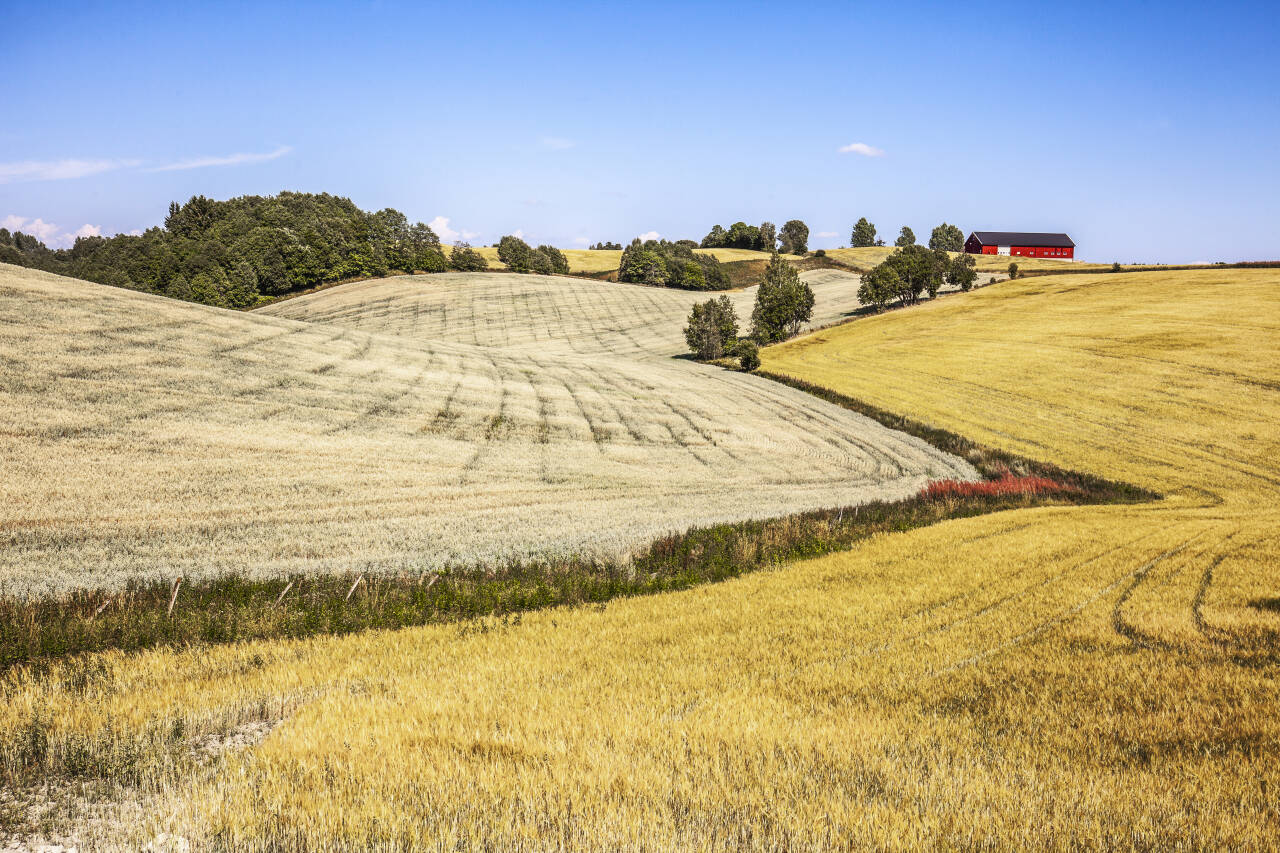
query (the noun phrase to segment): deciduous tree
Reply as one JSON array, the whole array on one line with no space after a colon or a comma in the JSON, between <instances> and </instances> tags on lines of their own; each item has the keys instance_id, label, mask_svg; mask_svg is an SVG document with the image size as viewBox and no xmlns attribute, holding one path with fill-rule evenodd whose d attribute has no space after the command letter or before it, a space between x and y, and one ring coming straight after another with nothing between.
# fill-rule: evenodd
<instances>
[{"instance_id":1,"label":"deciduous tree","mask_svg":"<svg viewBox=\"0 0 1280 853\"><path fill-rule=\"evenodd\" d=\"M964 247L964 235L958 227L944 222L932 230L929 245L929 249L938 249L953 252L962 252Z\"/></svg>"},{"instance_id":2,"label":"deciduous tree","mask_svg":"<svg viewBox=\"0 0 1280 853\"><path fill-rule=\"evenodd\" d=\"M786 222L782 227L779 233L780 251L784 253L802 255L808 251L807 246L809 235L809 227L801 220L794 219Z\"/></svg>"}]
</instances>

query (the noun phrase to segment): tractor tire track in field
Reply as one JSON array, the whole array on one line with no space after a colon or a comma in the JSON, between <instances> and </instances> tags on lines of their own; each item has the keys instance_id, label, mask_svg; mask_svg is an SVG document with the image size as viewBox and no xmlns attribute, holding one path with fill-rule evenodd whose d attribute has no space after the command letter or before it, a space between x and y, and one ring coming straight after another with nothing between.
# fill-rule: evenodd
<instances>
[{"instance_id":1,"label":"tractor tire track in field","mask_svg":"<svg viewBox=\"0 0 1280 853\"><path fill-rule=\"evenodd\" d=\"M1139 577L1143 578L1157 565L1179 554L1207 531L1201 531L1100 588L1091 596L1061 611L1033 627L1014 636L1007 640L944 668L931 670L927 675L934 677L945 675L974 665L1045 634L1074 617L1121 586ZM1171 531L1175 525L1169 525L1163 532Z\"/></svg>"}]
</instances>

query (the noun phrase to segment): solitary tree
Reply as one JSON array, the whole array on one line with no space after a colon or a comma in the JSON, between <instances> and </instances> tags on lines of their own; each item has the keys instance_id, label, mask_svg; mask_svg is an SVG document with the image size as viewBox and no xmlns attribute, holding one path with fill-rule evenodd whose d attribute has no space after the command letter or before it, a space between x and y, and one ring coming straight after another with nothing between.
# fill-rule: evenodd
<instances>
[{"instance_id":1,"label":"solitary tree","mask_svg":"<svg viewBox=\"0 0 1280 853\"><path fill-rule=\"evenodd\" d=\"M1019 265L1015 262L1011 262L1008 267L1008 274L1010 279L1016 279L1019 274Z\"/></svg>"},{"instance_id":2,"label":"solitary tree","mask_svg":"<svg viewBox=\"0 0 1280 853\"><path fill-rule=\"evenodd\" d=\"M809 235L809 228L802 220L788 220L782 227L779 236L781 244L780 252L801 255L807 252L807 243Z\"/></svg>"},{"instance_id":3,"label":"solitary tree","mask_svg":"<svg viewBox=\"0 0 1280 853\"><path fill-rule=\"evenodd\" d=\"M761 343L780 341L795 335L812 314L814 295L808 284L800 281L798 271L774 252L757 292L757 297L752 316L752 336Z\"/></svg>"},{"instance_id":4,"label":"solitary tree","mask_svg":"<svg viewBox=\"0 0 1280 853\"><path fill-rule=\"evenodd\" d=\"M855 248L875 246L877 242L876 237L876 228L864 216L858 220L853 229L851 236L851 245Z\"/></svg>"},{"instance_id":5,"label":"solitary tree","mask_svg":"<svg viewBox=\"0 0 1280 853\"><path fill-rule=\"evenodd\" d=\"M958 227L944 222L932 230L928 248L939 249L951 252L959 252L964 250L964 235Z\"/></svg>"},{"instance_id":6,"label":"solitary tree","mask_svg":"<svg viewBox=\"0 0 1280 853\"><path fill-rule=\"evenodd\" d=\"M738 330L737 317L731 300L726 295L693 306L687 326L684 331L686 341L690 349L699 359L708 360L721 357L735 343Z\"/></svg>"},{"instance_id":7,"label":"solitary tree","mask_svg":"<svg viewBox=\"0 0 1280 853\"><path fill-rule=\"evenodd\" d=\"M895 242L895 246L899 248L916 244L916 239L914 233L911 228L907 226L903 226L898 237Z\"/></svg>"}]
</instances>

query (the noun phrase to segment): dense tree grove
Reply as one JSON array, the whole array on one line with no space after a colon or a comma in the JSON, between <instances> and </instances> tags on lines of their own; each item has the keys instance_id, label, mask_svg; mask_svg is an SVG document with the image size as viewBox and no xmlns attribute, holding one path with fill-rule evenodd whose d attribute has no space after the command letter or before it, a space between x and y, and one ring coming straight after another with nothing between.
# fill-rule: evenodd
<instances>
[{"instance_id":1,"label":"dense tree grove","mask_svg":"<svg viewBox=\"0 0 1280 853\"><path fill-rule=\"evenodd\" d=\"M773 251L776 240L776 229L773 223L765 222L758 226L752 226L740 221L733 223L727 230L717 223L700 243L700 248L731 248L764 251Z\"/></svg>"},{"instance_id":2,"label":"dense tree grove","mask_svg":"<svg viewBox=\"0 0 1280 853\"><path fill-rule=\"evenodd\" d=\"M684 335L690 349L699 359L708 360L718 358L733 351L738 333L738 320L732 302L727 295L693 306Z\"/></svg>"},{"instance_id":3,"label":"dense tree grove","mask_svg":"<svg viewBox=\"0 0 1280 853\"><path fill-rule=\"evenodd\" d=\"M876 227L864 217L861 217L855 225L851 233L851 246L855 248L872 247L880 244L876 237Z\"/></svg>"},{"instance_id":4,"label":"dense tree grove","mask_svg":"<svg viewBox=\"0 0 1280 853\"><path fill-rule=\"evenodd\" d=\"M546 245L540 245L535 249L522 239L511 234L502 237L497 246L499 259L511 272L567 275L569 271L569 264L563 253L559 249Z\"/></svg>"},{"instance_id":5,"label":"dense tree grove","mask_svg":"<svg viewBox=\"0 0 1280 853\"><path fill-rule=\"evenodd\" d=\"M729 278L718 260L706 254L693 252L696 245L691 241L670 242L663 240L642 241L637 237L623 252L618 273L619 281L694 290L722 290L730 287Z\"/></svg>"},{"instance_id":6,"label":"dense tree grove","mask_svg":"<svg viewBox=\"0 0 1280 853\"><path fill-rule=\"evenodd\" d=\"M927 292L931 298L937 295L944 282L968 291L976 278L976 262L972 256L962 254L954 258L944 250L927 248L917 245L908 245L896 251L864 276L858 295L861 301L881 309L894 300L904 306L918 302L922 294Z\"/></svg>"},{"instance_id":7,"label":"dense tree grove","mask_svg":"<svg viewBox=\"0 0 1280 853\"><path fill-rule=\"evenodd\" d=\"M909 227L904 225L901 229L900 234L895 241L895 246L900 248L916 244L916 239L913 230Z\"/></svg>"},{"instance_id":8,"label":"dense tree grove","mask_svg":"<svg viewBox=\"0 0 1280 853\"><path fill-rule=\"evenodd\" d=\"M779 231L778 239L780 244L779 251L787 254L804 255L808 252L807 243L809 236L809 227L801 220L794 219L786 222Z\"/></svg>"},{"instance_id":9,"label":"dense tree grove","mask_svg":"<svg viewBox=\"0 0 1280 853\"><path fill-rule=\"evenodd\" d=\"M933 229L929 242L929 249L938 249L951 252L962 252L964 247L964 236L962 231L956 226L944 222Z\"/></svg>"},{"instance_id":10,"label":"dense tree grove","mask_svg":"<svg viewBox=\"0 0 1280 853\"><path fill-rule=\"evenodd\" d=\"M620 243L610 242L600 242L588 246L589 250L622 250L623 248Z\"/></svg>"},{"instance_id":11,"label":"dense tree grove","mask_svg":"<svg viewBox=\"0 0 1280 853\"><path fill-rule=\"evenodd\" d=\"M784 340L797 334L804 323L811 319L814 302L814 295L809 285L801 281L797 270L774 252L757 292L757 297L752 316L752 338L763 344Z\"/></svg>"},{"instance_id":12,"label":"dense tree grove","mask_svg":"<svg viewBox=\"0 0 1280 853\"><path fill-rule=\"evenodd\" d=\"M345 279L382 276L394 271L439 272L449 268L436 234L425 223L409 223L403 214L390 208L368 214L347 199L326 194L284 192L274 196L243 196L220 202L197 195L184 204L172 203L163 228L153 227L142 234L78 238L71 249L51 250L33 236L0 230L0 260L91 281L226 307L242 308L285 293Z\"/></svg>"}]
</instances>

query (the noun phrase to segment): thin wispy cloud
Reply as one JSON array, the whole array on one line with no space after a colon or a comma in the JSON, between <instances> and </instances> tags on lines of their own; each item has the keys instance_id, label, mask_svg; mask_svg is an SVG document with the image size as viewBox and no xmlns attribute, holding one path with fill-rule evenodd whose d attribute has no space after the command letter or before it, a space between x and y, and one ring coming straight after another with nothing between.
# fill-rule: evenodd
<instances>
[{"instance_id":1,"label":"thin wispy cloud","mask_svg":"<svg viewBox=\"0 0 1280 853\"><path fill-rule=\"evenodd\" d=\"M50 161L36 161L32 160L0 163L0 184L27 181L53 181L79 178L123 168L135 167L140 164L140 160L114 159L63 159Z\"/></svg>"},{"instance_id":2,"label":"thin wispy cloud","mask_svg":"<svg viewBox=\"0 0 1280 853\"><path fill-rule=\"evenodd\" d=\"M822 238L832 238L838 236L837 232L831 231L821 231L816 234L817 237Z\"/></svg>"},{"instance_id":3,"label":"thin wispy cloud","mask_svg":"<svg viewBox=\"0 0 1280 853\"><path fill-rule=\"evenodd\" d=\"M541 144L546 148L553 150L563 150L575 147L577 143L573 140L564 137L546 136L541 138Z\"/></svg>"},{"instance_id":4,"label":"thin wispy cloud","mask_svg":"<svg viewBox=\"0 0 1280 853\"><path fill-rule=\"evenodd\" d=\"M846 154L855 154L867 157L879 157L884 156L885 151L862 142L856 142L838 148L839 153Z\"/></svg>"},{"instance_id":5,"label":"thin wispy cloud","mask_svg":"<svg viewBox=\"0 0 1280 853\"><path fill-rule=\"evenodd\" d=\"M275 160L288 154L293 150L291 146L281 146L272 151L264 153L236 153L228 155L192 158L152 168L147 171L158 172L250 164Z\"/></svg>"}]
</instances>

